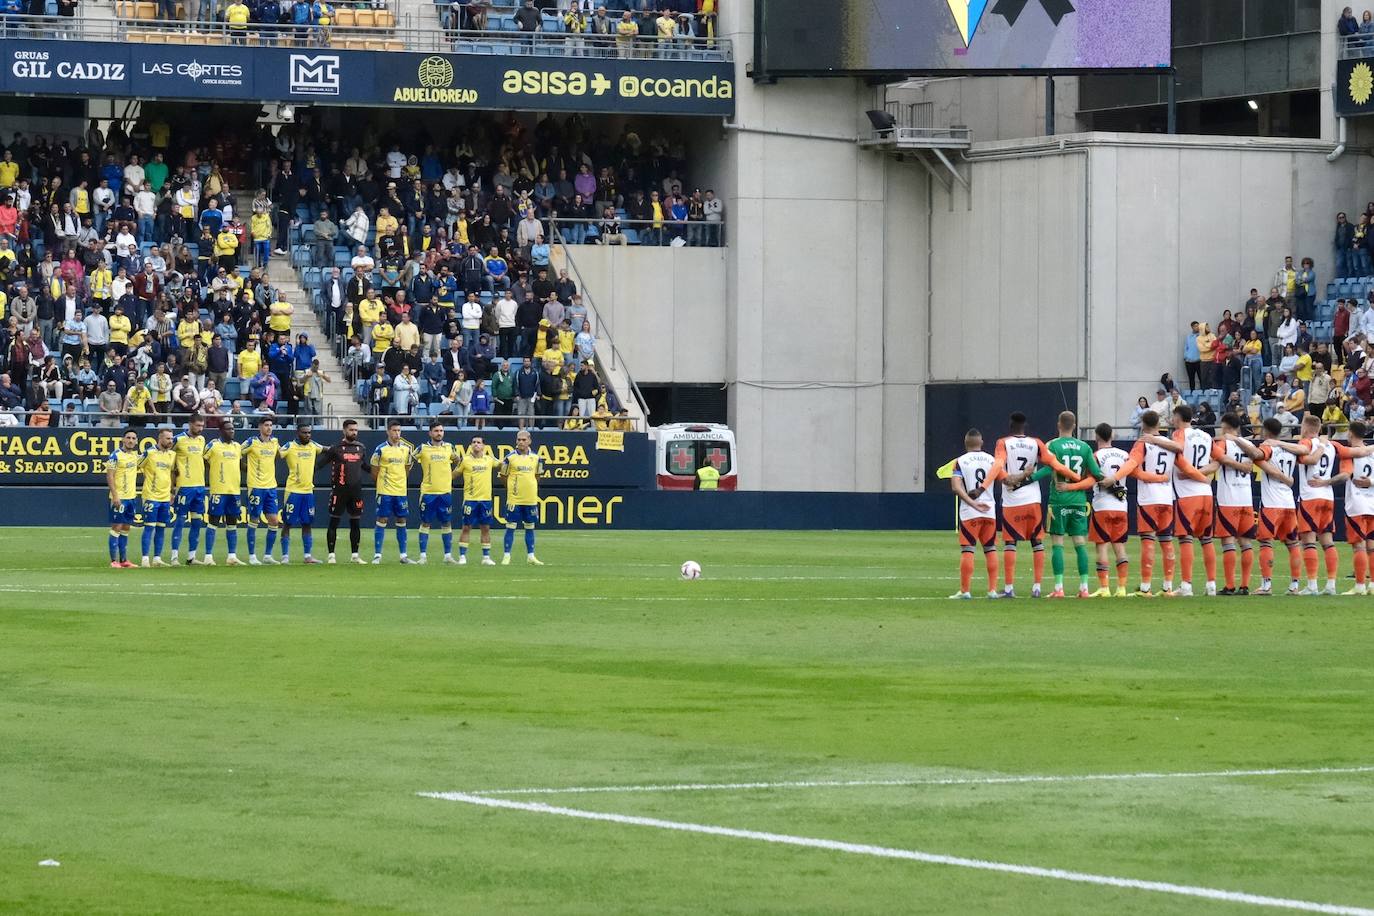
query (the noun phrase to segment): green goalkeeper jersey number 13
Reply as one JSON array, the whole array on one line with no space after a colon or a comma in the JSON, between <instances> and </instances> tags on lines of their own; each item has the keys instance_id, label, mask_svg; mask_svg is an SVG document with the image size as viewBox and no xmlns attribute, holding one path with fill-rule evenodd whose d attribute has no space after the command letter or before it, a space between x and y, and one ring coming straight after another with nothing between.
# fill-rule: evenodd
<instances>
[{"instance_id":1,"label":"green goalkeeper jersey number 13","mask_svg":"<svg viewBox=\"0 0 1374 916\"><path fill-rule=\"evenodd\" d=\"M1096 460L1091 446L1078 438L1058 437L1047 443L1048 450L1058 461L1081 477L1090 476L1099 479L1104 475ZM1049 506L1061 506L1086 507L1091 490L1061 490L1050 488ZM1050 466L1041 466L1031 478L1037 480L1057 473Z\"/></svg>"}]
</instances>

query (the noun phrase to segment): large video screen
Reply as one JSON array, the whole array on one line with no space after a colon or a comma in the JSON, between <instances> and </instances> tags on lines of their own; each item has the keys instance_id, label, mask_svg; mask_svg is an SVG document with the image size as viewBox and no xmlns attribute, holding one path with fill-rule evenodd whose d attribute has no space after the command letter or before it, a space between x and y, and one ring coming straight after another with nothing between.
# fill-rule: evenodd
<instances>
[{"instance_id":1,"label":"large video screen","mask_svg":"<svg viewBox=\"0 0 1374 916\"><path fill-rule=\"evenodd\" d=\"M915 74L960 72L1143 70L1170 66L1170 0L757 0L756 76L876 74Z\"/></svg>"}]
</instances>

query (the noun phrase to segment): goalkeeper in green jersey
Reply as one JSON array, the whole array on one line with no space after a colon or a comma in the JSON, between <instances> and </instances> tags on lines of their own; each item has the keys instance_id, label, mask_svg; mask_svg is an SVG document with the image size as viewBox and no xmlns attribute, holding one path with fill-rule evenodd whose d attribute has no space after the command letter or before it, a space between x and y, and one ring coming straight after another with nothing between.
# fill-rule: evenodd
<instances>
[{"instance_id":1,"label":"goalkeeper in green jersey","mask_svg":"<svg viewBox=\"0 0 1374 916\"><path fill-rule=\"evenodd\" d=\"M1046 444L1049 452L1076 476L1067 477L1048 466L1041 467L1030 479L1035 480L1054 475L1054 481L1049 500L1049 532L1052 538L1051 560L1055 583L1051 598L1064 598L1064 536L1071 537L1075 546L1080 580L1079 598L1090 597L1089 583L1092 572L1086 541L1088 530L1088 489L1068 489L1066 485L1090 476L1106 489L1118 484L1114 477L1105 474L1095 459L1092 446L1074 436L1078 423L1073 413L1065 410L1058 418L1059 437Z\"/></svg>"}]
</instances>

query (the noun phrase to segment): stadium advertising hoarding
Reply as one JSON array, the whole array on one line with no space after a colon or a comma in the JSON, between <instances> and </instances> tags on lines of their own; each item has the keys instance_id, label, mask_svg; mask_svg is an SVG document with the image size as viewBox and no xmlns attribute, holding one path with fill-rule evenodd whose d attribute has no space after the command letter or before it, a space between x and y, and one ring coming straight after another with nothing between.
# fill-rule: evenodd
<instances>
[{"instance_id":1,"label":"stadium advertising hoarding","mask_svg":"<svg viewBox=\"0 0 1374 916\"><path fill-rule=\"evenodd\" d=\"M114 428L83 428L46 430L20 428L0 433L0 487L104 485L104 459L118 446L121 430ZM534 449L543 457L549 474L545 485L562 488L654 488L654 447L644 433L623 433L623 450L599 449L595 434L534 431ZM500 457L514 449L515 430L483 431L466 430L446 436L448 440L462 446L479 434ZM360 440L370 449L385 439L383 431L360 431ZM313 439L327 447L341 438L340 431L316 431ZM416 446L427 439L425 432L413 429L404 431L405 438ZM275 436L284 442L294 439L294 429L279 426ZM156 429L143 430L140 447L155 443ZM239 432L240 440L255 435L250 429ZM214 438L213 431L206 430L206 439Z\"/></svg>"},{"instance_id":2,"label":"stadium advertising hoarding","mask_svg":"<svg viewBox=\"0 0 1374 916\"><path fill-rule=\"evenodd\" d=\"M734 110L733 64L725 62L359 51L281 47L135 44L10 40L0 45L0 91L13 94L289 102L394 107L553 110L731 116Z\"/></svg>"},{"instance_id":3,"label":"stadium advertising hoarding","mask_svg":"<svg viewBox=\"0 0 1374 916\"><path fill-rule=\"evenodd\" d=\"M1337 114L1347 116L1374 114L1374 59L1338 60L1337 67L1335 106Z\"/></svg>"},{"instance_id":4,"label":"stadium advertising hoarding","mask_svg":"<svg viewBox=\"0 0 1374 916\"><path fill-rule=\"evenodd\" d=\"M837 0L756 0L755 79L792 75L898 74L1142 70L1171 66L1171 0Z\"/></svg>"}]
</instances>

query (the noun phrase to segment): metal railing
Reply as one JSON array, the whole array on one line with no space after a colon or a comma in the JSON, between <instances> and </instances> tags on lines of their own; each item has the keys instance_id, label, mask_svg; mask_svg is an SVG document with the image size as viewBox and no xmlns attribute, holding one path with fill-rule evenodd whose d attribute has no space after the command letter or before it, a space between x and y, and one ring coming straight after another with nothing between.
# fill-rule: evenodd
<instances>
[{"instance_id":1,"label":"metal railing","mask_svg":"<svg viewBox=\"0 0 1374 916\"><path fill-rule=\"evenodd\" d=\"M1374 57L1374 33L1363 33L1349 36L1338 36L1338 59L1344 60Z\"/></svg>"},{"instance_id":2,"label":"metal railing","mask_svg":"<svg viewBox=\"0 0 1374 916\"><path fill-rule=\"evenodd\" d=\"M447 413L371 414L360 408L359 414L349 417L326 417L333 425L325 425L320 428L340 428L343 420L351 418L374 429L383 428L394 419L408 429L427 429L431 422L437 420L455 431L478 433L482 430L508 430L522 428L551 431L563 430L568 419L585 421L586 425L584 429L567 431L592 433L605 430L618 430L632 432L643 431L642 421L634 417L612 417L600 418L504 414L500 415L458 415ZM476 425L479 419L483 426Z\"/></svg>"},{"instance_id":3,"label":"metal railing","mask_svg":"<svg viewBox=\"0 0 1374 916\"><path fill-rule=\"evenodd\" d=\"M571 277L575 280L589 314L595 315L598 332L597 345L597 359L602 360L603 343L610 349L611 358L607 374L611 372L622 372L627 381L632 395L646 424L650 413L647 402L629 370L626 362L615 344L610 324L596 305L595 300L578 268L569 245L565 243L556 220L551 227L554 237L554 243L560 247ZM602 378L603 384L613 391L610 378Z\"/></svg>"},{"instance_id":4,"label":"metal railing","mask_svg":"<svg viewBox=\"0 0 1374 916\"><path fill-rule=\"evenodd\" d=\"M415 412L407 414L369 413L363 404L354 414L338 415L328 404L318 414L300 410L292 413L283 405L271 414L258 413L242 398L225 404L239 403L243 412L203 415L208 429L217 429L226 418L238 429L255 429L261 420L271 418L280 428L293 427L299 422L310 422L313 428L323 430L341 429L344 420L353 419L369 428L383 428L392 420L398 420L406 429L427 429L431 421L437 420L453 431L508 430L522 428L577 432L596 432L606 430L642 432L645 427L642 419L633 417L582 417L503 414L499 415L458 414L443 412ZM128 427L148 429L165 428L181 429L191 416L184 411L106 414L81 410L71 411L52 409L47 428L100 428L116 430ZM18 408L7 412L19 419L19 428L0 425L0 429L31 428L26 421L35 413L36 408ZM582 429L568 429L568 420L581 421L585 424Z\"/></svg>"},{"instance_id":5,"label":"metal railing","mask_svg":"<svg viewBox=\"0 0 1374 916\"><path fill-rule=\"evenodd\" d=\"M239 29L219 21L176 19L95 18L16 15L0 16L0 40L11 38L105 42L318 47L359 50L436 52L520 56L584 57L701 61L733 61L733 51L729 40L685 37L663 42L637 39L631 46L616 45L614 37L564 32L483 31L415 28L391 14L393 24L337 25L310 25L249 23Z\"/></svg>"},{"instance_id":6,"label":"metal railing","mask_svg":"<svg viewBox=\"0 0 1374 916\"><path fill-rule=\"evenodd\" d=\"M565 245L610 244L666 247L671 246L704 247L725 247L725 221L679 221L666 218L662 221L617 219L620 234L607 236L602 230L605 219L579 219L556 217L546 219L554 228L555 237Z\"/></svg>"}]
</instances>

